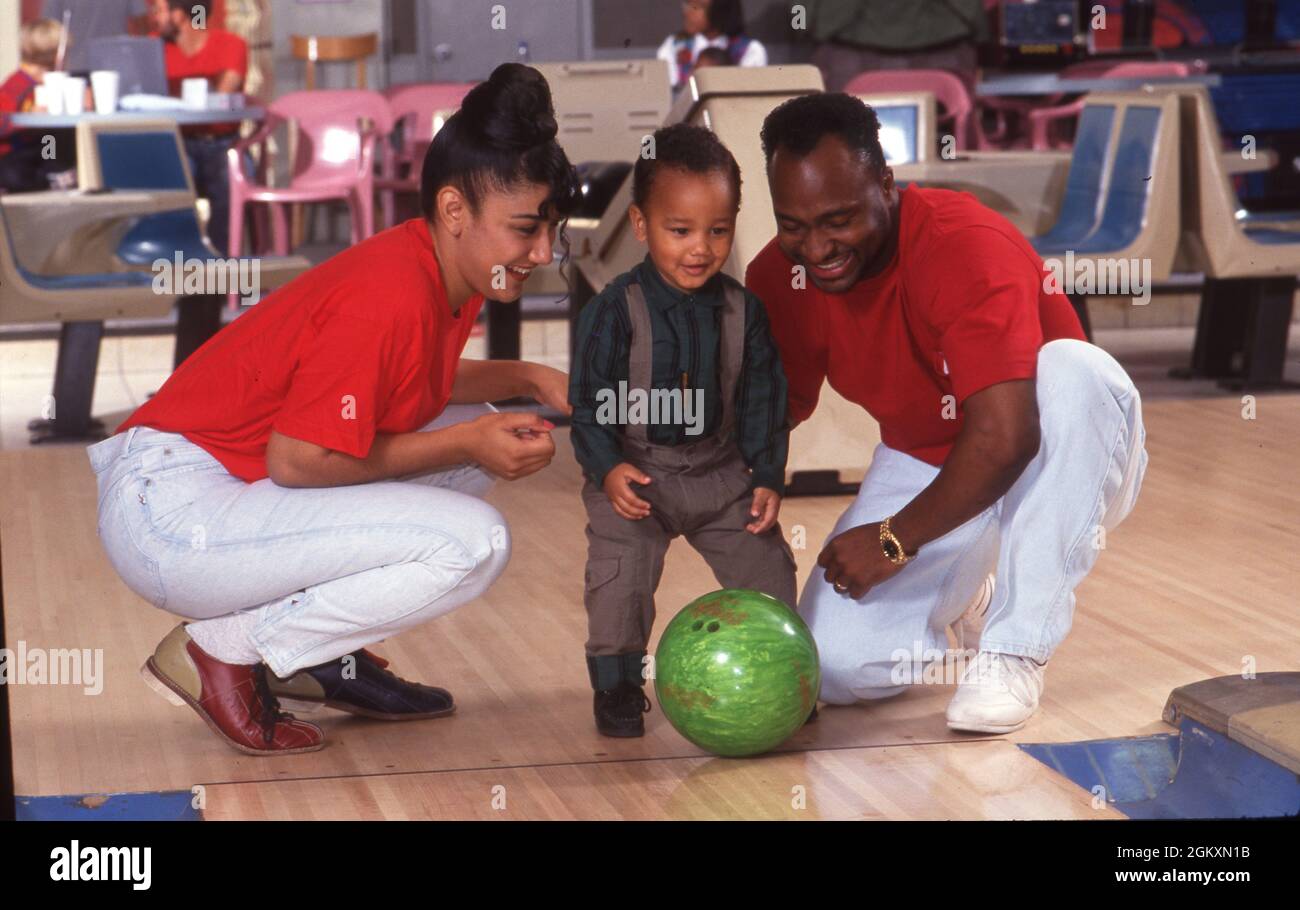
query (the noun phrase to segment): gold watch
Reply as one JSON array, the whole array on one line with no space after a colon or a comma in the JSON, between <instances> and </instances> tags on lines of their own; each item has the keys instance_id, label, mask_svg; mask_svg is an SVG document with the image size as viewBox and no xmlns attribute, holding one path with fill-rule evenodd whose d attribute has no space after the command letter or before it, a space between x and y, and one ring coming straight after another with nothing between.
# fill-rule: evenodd
<instances>
[{"instance_id":1,"label":"gold watch","mask_svg":"<svg viewBox=\"0 0 1300 910\"><path fill-rule=\"evenodd\" d=\"M883 521L880 526L880 546L887 559L896 566L901 566L911 561L915 556L917 551L908 553L900 540L890 527L893 515Z\"/></svg>"}]
</instances>

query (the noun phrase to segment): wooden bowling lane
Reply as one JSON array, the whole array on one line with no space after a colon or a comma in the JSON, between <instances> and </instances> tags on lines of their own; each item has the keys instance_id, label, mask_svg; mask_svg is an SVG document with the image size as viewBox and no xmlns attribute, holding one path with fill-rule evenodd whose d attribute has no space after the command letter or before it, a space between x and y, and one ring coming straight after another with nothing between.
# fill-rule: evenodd
<instances>
[{"instance_id":1,"label":"wooden bowling lane","mask_svg":"<svg viewBox=\"0 0 1300 910\"><path fill-rule=\"evenodd\" d=\"M400 673L453 689L460 707L456 717L399 725L320 714L330 744L322 753L274 758L247 757L227 748L187 709L174 708L147 690L136 675L139 664L176 621L139 600L112 572L95 536L95 487L83 449L70 447L0 453L0 544L9 645L104 649L105 685L97 696L66 686L12 686L16 789L25 796L190 789L194 786L447 772L484 773L484 769L702 760L701 753L674 733L656 708L644 740L612 741L595 734L582 648L586 628L580 587L585 553L578 469L562 432L558 458L548 470L519 484L503 484L492 496L512 525L516 554L500 582L479 602L379 646ZM1294 621L1300 501L1294 470L1300 445L1300 396L1260 397L1256 421L1243 420L1236 398L1152 402L1147 409L1151 462L1142 499L1080 590L1074 631L1048 667L1043 711L1012 741L1055 742L1168 732L1159 717L1171 689L1199 679L1239 672L1248 658L1258 672L1293 669L1300 633ZM818 752L956 742L969 749L971 738L948 732L942 719L952 686L932 684L886 702L826 710L785 748ZM701 559L680 542L671 549L660 595L661 627L676 608L717 585ZM803 579L846 499L806 499L787 502L781 519L788 530L803 526L808 547L797 551Z\"/></svg>"},{"instance_id":2,"label":"wooden bowling lane","mask_svg":"<svg viewBox=\"0 0 1300 910\"><path fill-rule=\"evenodd\" d=\"M190 710L171 706L148 690L138 678L139 665L177 620L145 604L115 576L95 537L95 486L83 450L74 447L0 453L0 498L7 506L0 518L8 641L43 647L102 649L105 681L100 695L65 686L16 686L11 689L18 791L26 796L186 789L200 783L581 762L611 758L643 759L701 755L670 728L658 710L649 715L649 735L641 741L612 741L596 735L591 715L591 696L582 649L586 629L580 583L585 550L576 465L564 437L562 454L529 485L502 485L493 498L512 523L516 554L501 580L481 601L378 646L400 673L452 689L460 707L455 717L398 725L327 712L309 716L324 726L330 746L320 753L270 758L247 757L222 745ZM890 704L849 710L797 737L792 746L842 747L950 739L942 720L943 692L930 689ZM687 546L672 551L659 598L665 622L675 608L716 585L704 562ZM810 546L798 555L808 567L845 500L805 501L795 520L806 524Z\"/></svg>"},{"instance_id":3,"label":"wooden bowling lane","mask_svg":"<svg viewBox=\"0 0 1300 910\"><path fill-rule=\"evenodd\" d=\"M791 820L1114 819L1124 817L1106 805L1095 806L1091 795L1005 741L808 751L766 756L758 759L682 758L480 769L451 772L212 785L205 788L205 819L342 820Z\"/></svg>"}]
</instances>

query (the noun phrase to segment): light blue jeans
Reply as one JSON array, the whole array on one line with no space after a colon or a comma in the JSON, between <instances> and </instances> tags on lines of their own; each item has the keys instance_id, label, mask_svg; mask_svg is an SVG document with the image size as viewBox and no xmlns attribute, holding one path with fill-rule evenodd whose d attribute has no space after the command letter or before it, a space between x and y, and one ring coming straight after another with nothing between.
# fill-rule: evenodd
<instances>
[{"instance_id":1,"label":"light blue jeans","mask_svg":"<svg viewBox=\"0 0 1300 910\"><path fill-rule=\"evenodd\" d=\"M1041 450L1001 500L971 520L922 548L914 560L856 601L835 591L816 566L803 589L799 609L816 639L822 668L821 700L838 705L891 696L923 678L921 664L947 648L946 628L957 620L988 573L996 573L996 588L978 648L1046 661L1070 630L1075 604L1074 591L1095 564L1109 532L1127 516L1135 504L1148 461L1139 393L1120 365L1106 352L1082 341L1063 339L1045 344L1038 357L1037 394L1041 431ZM938 476L939 468L880 444L855 500L840 518L827 540L850 528L883 520L899 511Z\"/></svg>"},{"instance_id":2,"label":"light blue jeans","mask_svg":"<svg viewBox=\"0 0 1300 910\"><path fill-rule=\"evenodd\" d=\"M328 488L283 488L266 478L250 484L231 475L215 458L180 435L137 426L87 449L98 483L98 533L110 562L127 585L154 606L189 620L203 620L247 611L254 619L252 642L276 676L286 677L300 669L327 662L446 613L482 595L504 570L510 556L510 537L502 514L481 499L494 482L479 466L469 464L392 481ZM491 405L453 405L424 429L437 429L491 412Z\"/></svg>"}]
</instances>

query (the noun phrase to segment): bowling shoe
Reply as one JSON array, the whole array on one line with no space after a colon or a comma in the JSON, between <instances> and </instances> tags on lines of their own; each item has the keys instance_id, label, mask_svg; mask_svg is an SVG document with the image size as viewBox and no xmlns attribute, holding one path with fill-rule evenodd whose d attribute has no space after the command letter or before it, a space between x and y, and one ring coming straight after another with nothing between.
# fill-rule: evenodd
<instances>
[{"instance_id":1,"label":"bowling shoe","mask_svg":"<svg viewBox=\"0 0 1300 910\"><path fill-rule=\"evenodd\" d=\"M303 753L319 750L324 747L324 736L319 727L296 719L282 710L267 686L267 672L264 666L226 664L208 655L192 640L181 623L164 639L141 669L141 676L152 689L175 705L187 705L197 712L216 734L237 750L254 755Z\"/></svg>"},{"instance_id":2,"label":"bowling shoe","mask_svg":"<svg viewBox=\"0 0 1300 910\"><path fill-rule=\"evenodd\" d=\"M602 735L622 738L644 736L644 721L643 714L651 710L651 703L644 691L645 679L643 674L646 652L637 651L616 655L588 656L586 660L592 687L594 691L593 707L597 728Z\"/></svg>"},{"instance_id":3,"label":"bowling shoe","mask_svg":"<svg viewBox=\"0 0 1300 910\"><path fill-rule=\"evenodd\" d=\"M947 710L947 726L953 730L992 733L1008 733L1021 729L1037 709L1044 685L1045 668L1029 658L989 651L980 651L973 662L967 665L958 683L956 693Z\"/></svg>"},{"instance_id":4,"label":"bowling shoe","mask_svg":"<svg viewBox=\"0 0 1300 910\"><path fill-rule=\"evenodd\" d=\"M651 710L651 703L642 686L625 680L620 682L613 689L597 690L594 694L593 707L598 731L603 735L611 737L640 737L644 735L644 719L643 714Z\"/></svg>"},{"instance_id":5,"label":"bowling shoe","mask_svg":"<svg viewBox=\"0 0 1300 910\"><path fill-rule=\"evenodd\" d=\"M387 669L388 661L363 649L336 660L304 669L284 680L268 673L270 691L289 708L306 712L326 707L366 717L385 720L411 720L441 717L455 712L454 700L448 690L403 680Z\"/></svg>"}]
</instances>

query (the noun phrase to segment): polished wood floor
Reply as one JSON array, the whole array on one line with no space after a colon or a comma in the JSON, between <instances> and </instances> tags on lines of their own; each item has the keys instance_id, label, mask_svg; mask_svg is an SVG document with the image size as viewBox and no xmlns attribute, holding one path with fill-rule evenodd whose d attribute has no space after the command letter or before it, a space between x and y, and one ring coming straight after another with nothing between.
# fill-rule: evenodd
<instances>
[{"instance_id":1,"label":"polished wood floor","mask_svg":"<svg viewBox=\"0 0 1300 910\"><path fill-rule=\"evenodd\" d=\"M1294 670L1300 649L1300 396L1260 396L1255 420L1243 419L1241 401L1230 397L1147 403L1150 466L1141 500L1081 589L1074 630L1049 666L1042 712L1021 732L1004 738L952 734L942 720L952 686L922 686L885 703L829 709L773 755L751 760L712 759L679 737L655 709L644 740L608 740L594 733L582 647L586 629L580 588L584 554L578 470L564 433L556 462L533 479L500 486L490 497L511 522L516 554L503 578L480 602L378 646L403 674L453 689L459 713L439 720L395 725L317 713L330 742L323 752L279 758L244 757L218 742L195 715L156 698L137 677L138 666L175 621L134 596L115 576L96 540L94 478L80 446L0 452L0 534L7 641L35 647L103 649L106 681L98 696L70 686L12 686L16 792L30 796L190 789L202 785L208 818L1103 818L1086 793L1020 752L1014 742L1056 742L1168 732L1160 710L1173 687L1241 670ZM702 560L683 543L672 547L659 597L662 616L716 585ZM847 499L790 500L781 520L806 527L809 548L798 553L802 579L814 564L816 551Z\"/></svg>"}]
</instances>

